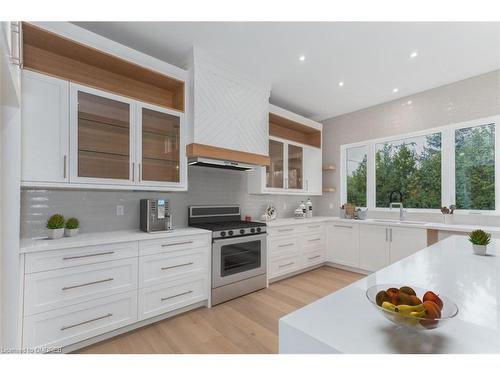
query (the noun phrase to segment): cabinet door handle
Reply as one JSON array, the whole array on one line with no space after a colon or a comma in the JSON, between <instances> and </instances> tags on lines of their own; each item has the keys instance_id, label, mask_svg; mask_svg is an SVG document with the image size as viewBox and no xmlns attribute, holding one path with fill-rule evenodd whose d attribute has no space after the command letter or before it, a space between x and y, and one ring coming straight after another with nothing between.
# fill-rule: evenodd
<instances>
[{"instance_id":1,"label":"cabinet door handle","mask_svg":"<svg viewBox=\"0 0 500 375\"><path fill-rule=\"evenodd\" d=\"M138 163L138 174L139 182L143 181L142 180L141 169L141 163Z\"/></svg>"},{"instance_id":2,"label":"cabinet door handle","mask_svg":"<svg viewBox=\"0 0 500 375\"><path fill-rule=\"evenodd\" d=\"M132 181L135 181L135 164L133 161L132 166Z\"/></svg>"},{"instance_id":3,"label":"cabinet door handle","mask_svg":"<svg viewBox=\"0 0 500 375\"><path fill-rule=\"evenodd\" d=\"M288 189L288 178L283 179L285 180L285 189Z\"/></svg>"},{"instance_id":4,"label":"cabinet door handle","mask_svg":"<svg viewBox=\"0 0 500 375\"><path fill-rule=\"evenodd\" d=\"M387 243L388 239L388 228L385 228L385 240Z\"/></svg>"},{"instance_id":5,"label":"cabinet door handle","mask_svg":"<svg viewBox=\"0 0 500 375\"><path fill-rule=\"evenodd\" d=\"M343 228L353 229L352 228L352 226L344 225L334 225L334 227Z\"/></svg>"},{"instance_id":6,"label":"cabinet door handle","mask_svg":"<svg viewBox=\"0 0 500 375\"><path fill-rule=\"evenodd\" d=\"M64 287L60 290L64 290L63 291L77 288L92 285L107 282L112 281L115 279L113 278L109 278L101 280L85 283L67 287Z\"/></svg>"},{"instance_id":7,"label":"cabinet door handle","mask_svg":"<svg viewBox=\"0 0 500 375\"><path fill-rule=\"evenodd\" d=\"M292 246L295 244L293 243L288 243L279 245L277 246L281 248L283 247L287 247Z\"/></svg>"},{"instance_id":8,"label":"cabinet door handle","mask_svg":"<svg viewBox=\"0 0 500 375\"><path fill-rule=\"evenodd\" d=\"M308 260L311 260L321 257L321 255L314 255L316 256L309 257Z\"/></svg>"},{"instance_id":9,"label":"cabinet door handle","mask_svg":"<svg viewBox=\"0 0 500 375\"><path fill-rule=\"evenodd\" d=\"M321 240L321 238L313 238L315 239L310 239L307 241L312 242Z\"/></svg>"},{"instance_id":10,"label":"cabinet door handle","mask_svg":"<svg viewBox=\"0 0 500 375\"><path fill-rule=\"evenodd\" d=\"M191 262L187 262L189 263L185 263L172 266L165 267L161 267L161 270L166 270L180 267L192 265L195 263Z\"/></svg>"},{"instance_id":11,"label":"cabinet door handle","mask_svg":"<svg viewBox=\"0 0 500 375\"><path fill-rule=\"evenodd\" d=\"M68 260L84 258L98 256L105 255L114 254L114 251L108 251L110 252L97 253L84 255L67 257L63 257L62 260Z\"/></svg>"},{"instance_id":12,"label":"cabinet door handle","mask_svg":"<svg viewBox=\"0 0 500 375\"><path fill-rule=\"evenodd\" d=\"M392 242L392 228L390 228L390 242Z\"/></svg>"},{"instance_id":13,"label":"cabinet door handle","mask_svg":"<svg viewBox=\"0 0 500 375\"><path fill-rule=\"evenodd\" d=\"M67 155L64 155L63 160L63 178L66 179L67 177Z\"/></svg>"},{"instance_id":14,"label":"cabinet door handle","mask_svg":"<svg viewBox=\"0 0 500 375\"><path fill-rule=\"evenodd\" d=\"M108 313L108 314L98 317L91 319L78 323L67 326L64 326L59 329L62 331L79 326L85 324L110 317L114 315L112 313Z\"/></svg>"},{"instance_id":15,"label":"cabinet door handle","mask_svg":"<svg viewBox=\"0 0 500 375\"><path fill-rule=\"evenodd\" d=\"M289 266L294 264L294 262L290 262L288 263L277 266L279 267L277 268L281 268Z\"/></svg>"},{"instance_id":16,"label":"cabinet door handle","mask_svg":"<svg viewBox=\"0 0 500 375\"><path fill-rule=\"evenodd\" d=\"M189 244L193 243L192 239L191 241L177 242L176 243L162 244L161 247L165 247L174 246L178 245Z\"/></svg>"},{"instance_id":17,"label":"cabinet door handle","mask_svg":"<svg viewBox=\"0 0 500 375\"><path fill-rule=\"evenodd\" d=\"M161 302L181 296L189 294L193 292L194 291L190 290L189 291L181 293L167 297L161 298Z\"/></svg>"},{"instance_id":18,"label":"cabinet door handle","mask_svg":"<svg viewBox=\"0 0 500 375\"><path fill-rule=\"evenodd\" d=\"M287 232L292 231L295 229L293 228L289 228L287 229L279 229L278 232Z\"/></svg>"}]
</instances>

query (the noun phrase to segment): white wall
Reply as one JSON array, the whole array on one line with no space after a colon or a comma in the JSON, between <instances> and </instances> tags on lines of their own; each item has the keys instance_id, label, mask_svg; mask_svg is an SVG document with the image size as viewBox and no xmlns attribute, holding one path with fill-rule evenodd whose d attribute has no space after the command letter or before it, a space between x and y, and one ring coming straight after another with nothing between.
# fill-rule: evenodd
<instances>
[{"instance_id":1,"label":"white wall","mask_svg":"<svg viewBox=\"0 0 500 375\"><path fill-rule=\"evenodd\" d=\"M340 160L340 145L347 144L377 138L407 133L470 120L500 114L500 69L488 73L419 93L400 99L339 116L323 121L323 164L332 163L339 166ZM338 192L331 194L324 194L321 200L321 213L325 215L338 215L340 203L340 176L338 172L324 174L324 186L336 186ZM478 223L490 223L500 225L500 217L479 218L475 216L472 220ZM428 219L441 220L441 214L426 215ZM472 218L461 216L454 219L466 222ZM425 215L417 215L420 219Z\"/></svg>"},{"instance_id":2,"label":"white wall","mask_svg":"<svg viewBox=\"0 0 500 375\"><path fill-rule=\"evenodd\" d=\"M1 203L0 212L0 278L1 304L0 316L1 336L0 348L13 349L18 346L17 337L19 322L18 316L19 276L19 257L18 253L19 243L20 191L19 185L20 177L20 100L19 96L20 82L19 69L11 64L8 57L8 47L10 38L9 23L2 21L0 35L0 161L1 165L0 172L0 199Z\"/></svg>"}]
</instances>

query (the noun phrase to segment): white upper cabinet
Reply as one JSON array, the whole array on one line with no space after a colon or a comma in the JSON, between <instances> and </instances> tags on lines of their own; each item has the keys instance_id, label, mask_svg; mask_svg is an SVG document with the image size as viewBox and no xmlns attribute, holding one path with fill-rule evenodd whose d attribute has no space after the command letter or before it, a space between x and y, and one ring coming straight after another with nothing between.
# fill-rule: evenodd
<instances>
[{"instance_id":1,"label":"white upper cabinet","mask_svg":"<svg viewBox=\"0 0 500 375\"><path fill-rule=\"evenodd\" d=\"M23 70L21 80L21 87L22 97L21 101L22 141L22 180L26 182L57 183L69 182L69 98L68 93L69 83L63 80L29 71Z\"/></svg>"},{"instance_id":2,"label":"white upper cabinet","mask_svg":"<svg viewBox=\"0 0 500 375\"><path fill-rule=\"evenodd\" d=\"M271 105L269 116L269 134L268 139L270 164L265 167L258 167L248 173L248 191L252 194L285 194L308 195L322 195L322 158L321 139L322 125L313 121Z\"/></svg>"}]
</instances>

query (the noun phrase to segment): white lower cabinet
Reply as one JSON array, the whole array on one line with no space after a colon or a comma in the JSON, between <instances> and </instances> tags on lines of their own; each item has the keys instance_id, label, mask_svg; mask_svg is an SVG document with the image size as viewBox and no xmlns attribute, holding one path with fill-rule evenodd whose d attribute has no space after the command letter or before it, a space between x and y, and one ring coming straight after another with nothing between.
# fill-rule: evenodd
<instances>
[{"instance_id":1,"label":"white lower cabinet","mask_svg":"<svg viewBox=\"0 0 500 375\"><path fill-rule=\"evenodd\" d=\"M328 239L328 260L334 263L347 266L355 267L359 267L359 247L358 243L359 239L359 225L355 223L352 224L348 223L338 223L334 222L332 223L328 223L328 229L327 233Z\"/></svg>"},{"instance_id":2,"label":"white lower cabinet","mask_svg":"<svg viewBox=\"0 0 500 375\"><path fill-rule=\"evenodd\" d=\"M23 339L23 349L43 348L53 350L112 331L139 321L177 310L204 301L208 301L210 285L209 260L211 252L211 233L171 236L153 240L135 241L113 244L107 244L34 252L25 255Z\"/></svg>"},{"instance_id":3,"label":"white lower cabinet","mask_svg":"<svg viewBox=\"0 0 500 375\"><path fill-rule=\"evenodd\" d=\"M391 241L389 256L389 262L392 263L396 262L406 257L411 255L427 246L427 229L415 228L393 227L390 233L390 243Z\"/></svg>"},{"instance_id":4,"label":"white lower cabinet","mask_svg":"<svg viewBox=\"0 0 500 375\"><path fill-rule=\"evenodd\" d=\"M369 271L375 271L385 267L389 264L389 248L390 244L389 239L389 231L390 229L384 226L370 225L361 225L359 233L359 268Z\"/></svg>"},{"instance_id":5,"label":"white lower cabinet","mask_svg":"<svg viewBox=\"0 0 500 375\"><path fill-rule=\"evenodd\" d=\"M325 262L326 258L326 244L325 223L301 223L296 225L275 227L269 228L268 235L268 278L272 280Z\"/></svg>"}]
</instances>

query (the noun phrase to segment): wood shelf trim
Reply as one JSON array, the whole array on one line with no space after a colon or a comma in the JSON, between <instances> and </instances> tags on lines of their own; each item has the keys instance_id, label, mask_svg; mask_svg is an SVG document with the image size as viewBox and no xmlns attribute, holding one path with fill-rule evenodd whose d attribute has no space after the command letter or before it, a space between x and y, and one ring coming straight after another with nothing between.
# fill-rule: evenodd
<instances>
[{"instance_id":1,"label":"wood shelf trim","mask_svg":"<svg viewBox=\"0 0 500 375\"><path fill-rule=\"evenodd\" d=\"M245 152L196 143L192 143L186 146L187 157L203 157L221 160L228 160L257 165L265 166L270 165L270 160L269 156L258 154Z\"/></svg>"},{"instance_id":2,"label":"wood shelf trim","mask_svg":"<svg viewBox=\"0 0 500 375\"><path fill-rule=\"evenodd\" d=\"M323 171L336 171L336 167L333 165L323 165L322 168Z\"/></svg>"},{"instance_id":3,"label":"wood shelf trim","mask_svg":"<svg viewBox=\"0 0 500 375\"><path fill-rule=\"evenodd\" d=\"M97 49L75 41L38 27L24 21L22 24L23 32L24 68L121 95L149 103L183 112L185 107L184 99L185 83L179 80Z\"/></svg>"},{"instance_id":4,"label":"wood shelf trim","mask_svg":"<svg viewBox=\"0 0 500 375\"><path fill-rule=\"evenodd\" d=\"M300 143L319 148L321 148L321 130L316 129L308 126L277 115L273 113L269 113L269 135L289 140Z\"/></svg>"},{"instance_id":5,"label":"wood shelf trim","mask_svg":"<svg viewBox=\"0 0 500 375\"><path fill-rule=\"evenodd\" d=\"M332 193L336 192L336 189L332 187L324 187L322 190L323 192L328 193Z\"/></svg>"}]
</instances>

